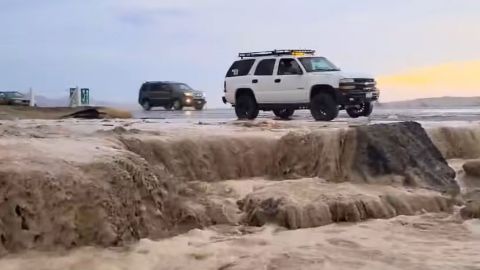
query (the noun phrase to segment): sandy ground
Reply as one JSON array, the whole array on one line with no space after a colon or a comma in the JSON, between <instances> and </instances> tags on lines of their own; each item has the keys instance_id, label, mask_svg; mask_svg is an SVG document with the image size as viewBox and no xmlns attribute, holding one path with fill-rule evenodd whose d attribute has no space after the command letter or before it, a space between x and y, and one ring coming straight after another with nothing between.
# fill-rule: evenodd
<instances>
[{"instance_id":1,"label":"sandy ground","mask_svg":"<svg viewBox=\"0 0 480 270\"><path fill-rule=\"evenodd\" d=\"M307 120L291 121L277 121L263 119L253 122L196 120L192 123L169 120L64 120L21 120L0 122L1 179L17 179L18 184L42 183L32 195L26 190L4 193L2 216L15 215L17 219L13 224L0 223L0 229L19 225L35 232L34 224L42 224L61 212L43 212L44 220L28 210L36 202L37 194L45 207L65 212L64 204L71 205L69 215L95 220L89 226L107 226L103 222L110 213L90 212L104 203L103 197L112 198L108 209L115 209L124 219L109 221L113 224L125 224L125 231L137 227L133 234L124 234L126 246L115 248L82 247L67 251L58 250L41 252L25 251L25 247L18 247L20 252L0 258L0 269L222 269L480 269L480 224L478 220L461 220L460 206L455 206L449 195L435 190L407 188L398 184L395 177L376 183L350 180L346 183L337 184L317 177L337 170L337 166L345 166L342 162L323 164L336 158L318 159L311 169L303 160L301 154L286 160L282 156L305 150L287 140L283 148L276 153L280 166L271 166L267 161L272 158L272 144L288 138L314 144L307 147L321 147L323 153L337 153L346 144L333 140L347 128L364 125L366 121L319 123ZM476 122L423 123L429 136L457 174L456 178L463 194L475 191L479 182L477 178L467 174L463 168L464 162L480 159L480 124ZM205 226L201 229L181 229L189 232L161 240L143 240L132 244L131 239L154 233L159 237L169 234L150 227L168 225L164 218L169 215ZM331 208L331 200L342 205L342 223L334 224L336 218L320 216L304 218L310 206ZM315 173L306 178L283 181L262 176L266 172L287 166L289 176ZM256 228L242 222L247 214L264 217L270 207L277 209L274 218L260 219L266 222ZM71 201L70 187L86 191L82 198L90 198L91 191L100 197L87 202ZM277 218L293 214L303 229L289 231L277 225L290 226ZM103 237L105 246L113 244L108 226L99 234L90 234L91 228L75 228L84 231L88 237ZM66 232L62 221L56 230L68 240L88 241ZM360 202L367 210L358 210L356 223L348 222L351 215L348 209L358 207ZM38 237L26 233L14 241L35 243ZM234 153L243 153L241 164L226 166L236 160L231 158ZM247 211L238 202L249 197L252 211ZM149 216L150 208L161 209L160 217ZM376 214L392 211L392 215L376 219ZM382 199L389 196L401 199L399 203ZM115 200L134 190L134 194L121 201ZM169 213L173 205L182 210L178 213ZM272 198L279 198L280 204L271 205ZM53 194L52 198L42 197L43 192ZM320 134L320 143L310 134ZM49 246L53 239L41 239ZM177 197L168 197L173 188ZM158 195L151 192L156 188L162 191ZM17 198L7 202L5 198Z\"/></svg>"},{"instance_id":2,"label":"sandy ground","mask_svg":"<svg viewBox=\"0 0 480 270\"><path fill-rule=\"evenodd\" d=\"M17 106L0 106L0 120L36 119L50 119L79 118L98 119L128 118L132 118L132 113L124 110L104 107L79 107L75 108L65 107L39 107Z\"/></svg>"},{"instance_id":3,"label":"sandy ground","mask_svg":"<svg viewBox=\"0 0 480 270\"><path fill-rule=\"evenodd\" d=\"M84 137L88 135L95 135L96 132L107 131L121 132L126 130L135 133L140 133L150 132L155 135L178 137L196 135L234 135L240 133L247 135L266 134L270 136L281 136L291 131L336 129L383 123L394 123L400 121L396 118L392 119L384 118L377 120L364 118L345 120L340 119L332 122L316 122L309 119L302 119L291 121L277 121L270 117L261 118L254 122L226 119L180 118L184 115L178 115L179 119L175 118L167 119L115 119L93 120L72 119L50 120L6 120L0 121L0 135L23 135L33 137L37 136L41 137L76 136ZM424 121L417 121L428 129L440 127L467 127L480 128L480 117L475 121L433 121L429 118Z\"/></svg>"},{"instance_id":4,"label":"sandy ground","mask_svg":"<svg viewBox=\"0 0 480 270\"><path fill-rule=\"evenodd\" d=\"M384 108L380 106L376 106L371 116L369 117L371 121L409 121L438 122L461 121L477 121L480 117L480 108L476 107L469 107L429 108L423 108L411 109L403 107L395 108ZM227 122L235 119L235 113L232 108L224 109L209 109L201 111L197 111L186 109L182 111L166 111L161 109L157 109L147 112L141 110L138 106L133 112L135 118L157 119L174 120L178 122L209 121L222 121ZM312 121L312 116L308 110L300 110L295 112L292 120L299 121ZM341 111L338 118L334 121L339 122L361 122L365 119L353 119L349 118L345 111ZM258 120L273 120L275 117L272 112L260 112Z\"/></svg>"}]
</instances>

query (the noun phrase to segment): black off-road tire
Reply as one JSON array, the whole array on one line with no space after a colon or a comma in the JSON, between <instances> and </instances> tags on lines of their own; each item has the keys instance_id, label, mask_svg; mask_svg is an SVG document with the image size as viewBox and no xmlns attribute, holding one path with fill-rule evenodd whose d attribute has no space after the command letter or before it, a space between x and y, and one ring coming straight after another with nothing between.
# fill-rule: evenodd
<instances>
[{"instance_id":1,"label":"black off-road tire","mask_svg":"<svg viewBox=\"0 0 480 270\"><path fill-rule=\"evenodd\" d=\"M145 100L143 100L142 103L142 108L146 111L150 111L152 108L150 101L147 99Z\"/></svg>"},{"instance_id":2,"label":"black off-road tire","mask_svg":"<svg viewBox=\"0 0 480 270\"><path fill-rule=\"evenodd\" d=\"M244 119L252 120L258 117L259 111L257 104L253 96L249 95L241 95L237 98L235 106L235 112L239 120L246 120Z\"/></svg>"},{"instance_id":3,"label":"black off-road tire","mask_svg":"<svg viewBox=\"0 0 480 270\"><path fill-rule=\"evenodd\" d=\"M364 102L366 103L359 104L357 108L357 106L353 107L350 107L346 109L347 113L351 118L355 118L362 117L362 116L366 117L370 116L373 111L373 104L370 102Z\"/></svg>"},{"instance_id":4,"label":"black off-road tire","mask_svg":"<svg viewBox=\"0 0 480 270\"><path fill-rule=\"evenodd\" d=\"M205 105L196 105L194 106L195 110L199 111L202 110L203 110L204 106Z\"/></svg>"},{"instance_id":5,"label":"black off-road tire","mask_svg":"<svg viewBox=\"0 0 480 270\"><path fill-rule=\"evenodd\" d=\"M339 113L339 109L338 105L330 94L324 93L319 93L312 98L311 102L311 106L310 110L313 117L316 121L331 121L337 117Z\"/></svg>"},{"instance_id":6,"label":"black off-road tire","mask_svg":"<svg viewBox=\"0 0 480 270\"><path fill-rule=\"evenodd\" d=\"M290 117L294 114L295 110L294 109L290 109L286 108L284 109L277 109L273 110L274 115L282 119L286 120L290 119Z\"/></svg>"},{"instance_id":7,"label":"black off-road tire","mask_svg":"<svg viewBox=\"0 0 480 270\"><path fill-rule=\"evenodd\" d=\"M181 110L183 109L183 105L181 101L182 100L177 99L175 101L174 99L172 106L174 110Z\"/></svg>"},{"instance_id":8,"label":"black off-road tire","mask_svg":"<svg viewBox=\"0 0 480 270\"><path fill-rule=\"evenodd\" d=\"M374 104L371 102L367 103L369 104L367 109L365 110L364 115L365 117L369 117L372 113L373 112Z\"/></svg>"}]
</instances>

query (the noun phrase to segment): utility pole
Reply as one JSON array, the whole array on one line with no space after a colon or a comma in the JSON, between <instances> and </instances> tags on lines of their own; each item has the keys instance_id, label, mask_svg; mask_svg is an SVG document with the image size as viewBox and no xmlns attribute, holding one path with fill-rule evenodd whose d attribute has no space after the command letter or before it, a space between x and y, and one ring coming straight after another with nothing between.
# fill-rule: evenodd
<instances>
[{"instance_id":1,"label":"utility pole","mask_svg":"<svg viewBox=\"0 0 480 270\"><path fill-rule=\"evenodd\" d=\"M30 86L29 93L30 97L29 101L29 105L30 107L34 107L35 105L35 97L33 89Z\"/></svg>"}]
</instances>

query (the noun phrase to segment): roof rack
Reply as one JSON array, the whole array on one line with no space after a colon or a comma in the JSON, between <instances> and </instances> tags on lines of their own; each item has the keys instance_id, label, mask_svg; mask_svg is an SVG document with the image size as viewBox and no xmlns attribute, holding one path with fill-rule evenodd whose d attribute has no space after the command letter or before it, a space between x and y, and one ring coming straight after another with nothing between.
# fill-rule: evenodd
<instances>
[{"instance_id":1,"label":"roof rack","mask_svg":"<svg viewBox=\"0 0 480 270\"><path fill-rule=\"evenodd\" d=\"M312 55L315 54L315 50L295 49L297 50L288 49L290 50L281 50L265 51L255 52L239 53L239 57L243 59L243 58L248 57L258 57L276 55L274 56L287 55L295 55L308 54Z\"/></svg>"}]
</instances>

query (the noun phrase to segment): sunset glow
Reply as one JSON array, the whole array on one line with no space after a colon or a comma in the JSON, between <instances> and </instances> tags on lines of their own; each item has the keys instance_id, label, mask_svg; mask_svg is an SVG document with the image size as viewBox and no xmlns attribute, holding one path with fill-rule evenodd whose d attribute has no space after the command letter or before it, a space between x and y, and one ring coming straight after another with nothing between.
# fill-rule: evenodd
<instances>
[{"instance_id":1,"label":"sunset glow","mask_svg":"<svg viewBox=\"0 0 480 270\"><path fill-rule=\"evenodd\" d=\"M409 70L402 73L386 76L379 77L379 87L383 90L383 96L386 101L416 98L448 96L480 96L480 61L472 61L470 62L465 62L451 63L430 67Z\"/></svg>"}]
</instances>

